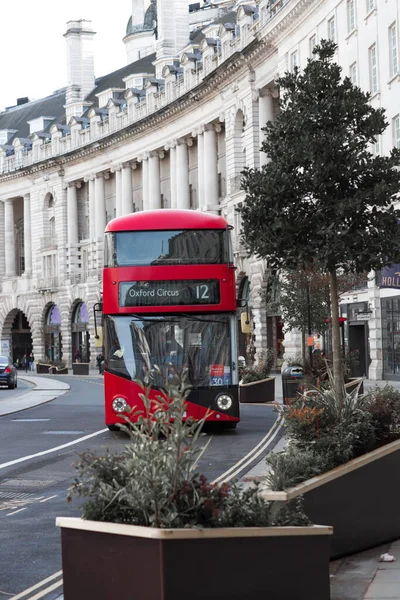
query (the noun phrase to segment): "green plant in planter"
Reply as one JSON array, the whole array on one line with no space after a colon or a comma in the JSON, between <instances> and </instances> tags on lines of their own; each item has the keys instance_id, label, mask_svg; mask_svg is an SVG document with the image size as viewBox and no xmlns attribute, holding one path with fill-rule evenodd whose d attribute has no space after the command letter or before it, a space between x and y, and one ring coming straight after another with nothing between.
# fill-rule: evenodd
<instances>
[{"instance_id":1,"label":"green plant in planter","mask_svg":"<svg viewBox=\"0 0 400 600\"><path fill-rule=\"evenodd\" d=\"M81 455L77 468L77 476L69 491L69 500L74 495L85 499L82 509L84 519L165 528L206 527L236 527L282 525L306 525L310 524L301 509L301 501L285 507L266 502L259 494L257 486L244 490L237 483L216 485L209 483L206 477L198 472L198 463L206 448L200 448L199 437L203 422L182 421L185 408L185 394L175 387L169 388L167 396L160 393L156 401L149 401L149 388L143 387L142 399L145 407L137 422L132 423L127 415L125 429L129 434L130 440L122 451L114 454L110 452L100 456L90 451Z\"/></svg>"},{"instance_id":2,"label":"green plant in planter","mask_svg":"<svg viewBox=\"0 0 400 600\"><path fill-rule=\"evenodd\" d=\"M241 383L245 384L263 380L268 378L274 363L274 354L272 350L268 350L262 353L260 357L257 365L253 367L241 367L239 370L239 374L241 379Z\"/></svg>"},{"instance_id":3,"label":"green plant in planter","mask_svg":"<svg viewBox=\"0 0 400 600\"><path fill-rule=\"evenodd\" d=\"M371 396L359 394L359 386L350 393L334 388L332 374L327 366L329 386L325 388L314 388L298 395L290 406L284 408L286 434L289 441L289 449L277 457L269 456L266 461L269 467L268 484L276 490L299 483L345 463L372 450L381 444L371 410Z\"/></svg>"}]
</instances>

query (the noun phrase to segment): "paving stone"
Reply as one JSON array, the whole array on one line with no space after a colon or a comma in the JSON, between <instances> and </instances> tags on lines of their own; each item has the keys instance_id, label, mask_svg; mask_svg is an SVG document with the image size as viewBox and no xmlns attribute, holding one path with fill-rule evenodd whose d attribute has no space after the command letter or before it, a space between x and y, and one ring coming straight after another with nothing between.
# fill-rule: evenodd
<instances>
[{"instance_id":1,"label":"paving stone","mask_svg":"<svg viewBox=\"0 0 400 600\"><path fill-rule=\"evenodd\" d=\"M400 585L400 568L391 570L384 570L379 568L375 576L374 582L379 582L398 582Z\"/></svg>"},{"instance_id":2,"label":"paving stone","mask_svg":"<svg viewBox=\"0 0 400 600\"><path fill-rule=\"evenodd\" d=\"M397 581L396 583L390 582L389 583L383 582L378 582L374 580L369 587L367 592L365 596L365 600L369 600L372 598L399 600L400 598L400 585Z\"/></svg>"}]
</instances>

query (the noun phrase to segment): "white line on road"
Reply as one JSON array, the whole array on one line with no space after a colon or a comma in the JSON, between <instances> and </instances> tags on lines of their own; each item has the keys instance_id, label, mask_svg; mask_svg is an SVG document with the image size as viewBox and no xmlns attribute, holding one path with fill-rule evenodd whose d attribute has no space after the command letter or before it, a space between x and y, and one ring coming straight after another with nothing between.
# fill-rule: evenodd
<instances>
[{"instance_id":1,"label":"white line on road","mask_svg":"<svg viewBox=\"0 0 400 600\"><path fill-rule=\"evenodd\" d=\"M57 578L62 576L62 569L42 581L29 588L17 595L13 596L11 600L20 600L26 596L30 593L42 587L53 580ZM43 590L47 593L53 589L62 585L62 579L56 583L54 588ZM31 599L29 600L34 600L37 596ZM42 592L39 593L42 594Z\"/></svg>"},{"instance_id":2,"label":"white line on road","mask_svg":"<svg viewBox=\"0 0 400 600\"><path fill-rule=\"evenodd\" d=\"M279 421L278 426L273 434L261 448L254 454L248 459L248 461L241 466L227 477L222 476L219 481L228 481L232 479L239 474L242 470L248 466L265 451L275 438L279 432L282 426L282 417ZM271 431L272 433L272 428Z\"/></svg>"},{"instance_id":3,"label":"white line on road","mask_svg":"<svg viewBox=\"0 0 400 600\"><path fill-rule=\"evenodd\" d=\"M47 502L48 501L54 498L58 497L58 494L56 494L54 495L39 501L41 503Z\"/></svg>"},{"instance_id":4,"label":"white line on road","mask_svg":"<svg viewBox=\"0 0 400 600\"><path fill-rule=\"evenodd\" d=\"M7 515L5 516L10 516L18 513L22 511L27 510L27 508L25 507L23 508L21 508L13 512L5 514Z\"/></svg>"},{"instance_id":5,"label":"white line on road","mask_svg":"<svg viewBox=\"0 0 400 600\"><path fill-rule=\"evenodd\" d=\"M0 470L10 466L33 459L39 457L55 452L85 441L108 431L108 427L98 431L70 442L64 444L41 452L23 457L1 464L0 465Z\"/></svg>"},{"instance_id":6,"label":"white line on road","mask_svg":"<svg viewBox=\"0 0 400 600\"><path fill-rule=\"evenodd\" d=\"M266 435L262 439L251 451L224 473L214 480L212 483L218 483L222 481L226 481L230 479L237 473L241 471L247 465L254 460L254 458L264 451L264 450L274 438L280 427L282 419L282 416L280 415ZM233 471L234 475L230 475ZM269 439L273 436L271 440Z\"/></svg>"}]
</instances>

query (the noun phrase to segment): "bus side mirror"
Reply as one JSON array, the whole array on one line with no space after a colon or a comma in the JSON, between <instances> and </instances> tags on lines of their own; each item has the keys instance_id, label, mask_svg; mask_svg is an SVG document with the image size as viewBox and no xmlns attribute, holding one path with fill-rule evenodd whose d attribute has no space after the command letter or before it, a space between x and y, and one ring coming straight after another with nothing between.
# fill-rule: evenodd
<instances>
[{"instance_id":1,"label":"bus side mirror","mask_svg":"<svg viewBox=\"0 0 400 600\"><path fill-rule=\"evenodd\" d=\"M241 329L242 333L249 334L251 333L251 325L250 316L247 311L240 314L241 320Z\"/></svg>"}]
</instances>

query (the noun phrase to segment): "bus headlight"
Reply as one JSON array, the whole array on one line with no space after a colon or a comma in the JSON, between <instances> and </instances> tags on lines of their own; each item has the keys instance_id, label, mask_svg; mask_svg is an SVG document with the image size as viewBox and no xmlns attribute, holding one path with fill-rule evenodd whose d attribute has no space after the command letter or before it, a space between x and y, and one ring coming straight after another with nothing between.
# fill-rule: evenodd
<instances>
[{"instance_id":1,"label":"bus headlight","mask_svg":"<svg viewBox=\"0 0 400 600\"><path fill-rule=\"evenodd\" d=\"M222 394L217 397L216 402L219 409L224 411L229 410L232 406L233 402L231 397L226 394Z\"/></svg>"},{"instance_id":2,"label":"bus headlight","mask_svg":"<svg viewBox=\"0 0 400 600\"><path fill-rule=\"evenodd\" d=\"M113 400L112 405L114 412L119 413L127 412L128 410L128 404L125 399L121 397L118 397Z\"/></svg>"}]
</instances>

